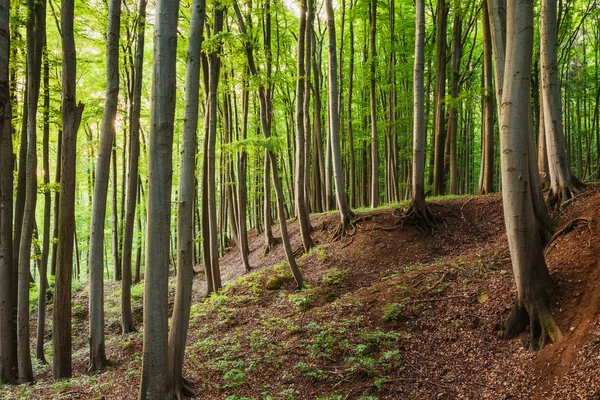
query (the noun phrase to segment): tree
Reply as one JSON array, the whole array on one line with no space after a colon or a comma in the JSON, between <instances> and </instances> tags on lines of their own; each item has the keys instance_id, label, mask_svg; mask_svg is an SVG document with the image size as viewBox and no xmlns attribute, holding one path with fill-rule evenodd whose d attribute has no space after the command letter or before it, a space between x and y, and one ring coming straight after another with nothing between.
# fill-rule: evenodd
<instances>
[{"instance_id":1,"label":"tree","mask_svg":"<svg viewBox=\"0 0 600 400\"><path fill-rule=\"evenodd\" d=\"M90 356L89 372L101 371L107 364L104 339L104 278L103 274L104 250L104 231L106 216L106 206L111 154L115 137L119 87L119 51L121 0L110 0L109 5L109 10L106 57L106 69L107 79L106 94L96 169L96 178L94 184L94 192L92 206L92 215L90 233L89 270L90 272L89 285L90 294L89 299Z\"/></svg>"},{"instance_id":2,"label":"tree","mask_svg":"<svg viewBox=\"0 0 600 400\"><path fill-rule=\"evenodd\" d=\"M53 371L55 379L71 378L71 355L72 351L71 318L72 303L71 294L73 253L75 224L76 154L77 132L79 127L84 105L76 102L76 52L73 27L74 15L74 0L64 0L61 5L62 59L62 149L60 192L57 262L55 283L53 327L52 339L53 343Z\"/></svg>"},{"instance_id":3,"label":"tree","mask_svg":"<svg viewBox=\"0 0 600 400\"><path fill-rule=\"evenodd\" d=\"M329 62L328 73L328 96L330 136L332 153L333 169L335 187L337 204L340 211L341 222L339 234L343 237L349 228L353 213L350 209L345 191L342 167L342 159L340 145L340 116L338 86L336 45L335 26L335 21L332 0L326 0L325 7L326 7L328 38L329 42L328 47Z\"/></svg>"},{"instance_id":4,"label":"tree","mask_svg":"<svg viewBox=\"0 0 600 400\"><path fill-rule=\"evenodd\" d=\"M556 0L542 0L541 17L541 44L540 55L541 61L542 99L545 136L548 158L548 167L550 175L550 191L548 195L547 202L550 207L558 207L562 202L571 198L579 192L584 186L571 172L568 158L563 130L560 83L558 75L557 48L557 35L558 37Z\"/></svg>"},{"instance_id":5,"label":"tree","mask_svg":"<svg viewBox=\"0 0 600 400\"><path fill-rule=\"evenodd\" d=\"M185 113L179 184L179 196L177 216L177 279L172 321L169 333L168 346L168 385L167 392L168 398L174 398L181 399L183 395L191 396L195 394L185 383L182 372L191 304L194 258L194 233L193 224L196 160L199 86L200 61L203 31L205 16L205 0L195 0L192 5L191 22L187 56Z\"/></svg>"},{"instance_id":6,"label":"tree","mask_svg":"<svg viewBox=\"0 0 600 400\"><path fill-rule=\"evenodd\" d=\"M445 167L444 154L445 156L446 130L445 104L446 70L446 40L448 9L445 0L439 0L437 8L436 52L435 91L435 115L434 119L435 141L434 180L434 195L443 195L445 190L445 181L444 177Z\"/></svg>"},{"instance_id":7,"label":"tree","mask_svg":"<svg viewBox=\"0 0 600 400\"><path fill-rule=\"evenodd\" d=\"M10 89L9 78L10 37L9 32L9 18L10 0L0 0L0 7L0 383L12 383L16 381L17 363L13 346L15 342L12 317L13 313L13 287L14 283L13 274L12 235L13 231L13 151L11 117Z\"/></svg>"},{"instance_id":8,"label":"tree","mask_svg":"<svg viewBox=\"0 0 600 400\"><path fill-rule=\"evenodd\" d=\"M205 158L207 163L207 175L203 177L207 182L207 208L204 212L208 214L209 236L203 240L208 240L210 253L210 265L214 292L218 292L222 286L219 265L217 214L216 173L215 167L216 161L217 112L218 104L218 90L220 71L220 57L219 53L222 45L221 40L217 35L221 33L223 26L223 22L224 6L217 1L214 6L213 29L213 37L217 37L218 45L213 47L208 57L208 97L205 118L205 122L207 129Z\"/></svg>"},{"instance_id":9,"label":"tree","mask_svg":"<svg viewBox=\"0 0 600 400\"><path fill-rule=\"evenodd\" d=\"M307 76L310 70L310 35L307 22L310 17L307 7L306 0L303 0L300 5L300 16L298 38L298 44L296 98L296 123L295 148L296 152L295 157L295 201L302 240L305 253L315 246L310 233L310 224L309 213L306 202L306 170L305 166L306 160L306 150L305 137L307 133L305 130L310 128L306 120L309 116L307 115L309 106L306 103L310 97L309 93L305 93L306 87ZM280 219L284 217L280 214Z\"/></svg>"},{"instance_id":10,"label":"tree","mask_svg":"<svg viewBox=\"0 0 600 400\"><path fill-rule=\"evenodd\" d=\"M178 0L159 0L156 5L156 21L154 31L154 58L152 76L152 99L148 155L147 233L146 238L146 272L144 282L144 309L143 313L144 329L142 368L139 399L165 399L169 369L165 367L165 362L168 358L167 336L168 322L168 277L170 257L170 224L172 169L172 154L176 85L176 59L177 23L179 4Z\"/></svg>"},{"instance_id":11,"label":"tree","mask_svg":"<svg viewBox=\"0 0 600 400\"><path fill-rule=\"evenodd\" d=\"M425 133L424 104L424 62L425 40L425 11L424 0L416 0L415 5L416 10L415 19L415 50L413 80L413 159L412 182L412 192L410 205L403 215L403 219L416 223L430 231L435 223L435 219L425 201Z\"/></svg>"},{"instance_id":12,"label":"tree","mask_svg":"<svg viewBox=\"0 0 600 400\"><path fill-rule=\"evenodd\" d=\"M277 165L277 159L274 153L271 149L267 148L266 153L272 172L272 179L276 194L281 234L287 260L291 271L294 277L298 289L303 287L304 281L301 273L295 261L288 234L287 225L285 218L284 198L283 191ZM270 125L268 118L267 95L267 91L263 82L259 88L259 98L260 122L264 137L268 140L271 136ZM248 67L253 76L258 76L258 71L254 59L253 50L247 39L244 44L246 52ZM247 36L246 26L236 0L233 5L241 32L245 36Z\"/></svg>"},{"instance_id":13,"label":"tree","mask_svg":"<svg viewBox=\"0 0 600 400\"><path fill-rule=\"evenodd\" d=\"M45 2L35 2L31 0L27 2L29 14L27 27L27 129L26 179L25 202L19 246L19 267L17 311L17 329L19 382L23 383L33 381L29 339L29 294L30 272L30 257L35 219L35 211L37 200L37 142L37 110L40 86L42 52L43 52L45 24Z\"/></svg>"},{"instance_id":14,"label":"tree","mask_svg":"<svg viewBox=\"0 0 600 400\"><path fill-rule=\"evenodd\" d=\"M369 9L370 33L370 87L369 85L370 101L371 129L371 196L370 204L373 209L379 205L379 160L377 128L377 115L376 70L376 32L377 10L377 0L371 0Z\"/></svg>"},{"instance_id":15,"label":"tree","mask_svg":"<svg viewBox=\"0 0 600 400\"><path fill-rule=\"evenodd\" d=\"M483 52L483 77L484 83L483 116L482 120L483 124L482 163L479 190L480 194L487 194L494 191L493 183L494 171L494 107L492 81L492 44L487 0L483 0L482 10Z\"/></svg>"},{"instance_id":16,"label":"tree","mask_svg":"<svg viewBox=\"0 0 600 400\"><path fill-rule=\"evenodd\" d=\"M132 263L133 247L133 239L136 205L139 200L137 194L139 190L139 165L140 143L139 139L140 123L144 49L145 37L146 0L140 0L138 8L137 40L133 78L133 87L130 125L130 157L126 190L126 207L123 236L122 278L121 299L121 325L123 334L135 331L132 317L131 306ZM135 278L139 280L139 275Z\"/></svg>"},{"instance_id":17,"label":"tree","mask_svg":"<svg viewBox=\"0 0 600 400\"><path fill-rule=\"evenodd\" d=\"M533 1L508 0L507 9L507 37L505 71L502 99L501 125L501 164L503 187L503 203L506 228L514 274L517 288L517 296L513 310L505 325L505 337L512 338L529 326L531 348L543 347L546 343L561 341L562 335L550 312L549 303L553 290L553 284L544 259L541 237L536 216L533 192L540 189L532 186L532 175L530 158L535 158L531 145L533 129L531 114L523 111L531 108L529 103L533 44Z\"/></svg>"}]
</instances>

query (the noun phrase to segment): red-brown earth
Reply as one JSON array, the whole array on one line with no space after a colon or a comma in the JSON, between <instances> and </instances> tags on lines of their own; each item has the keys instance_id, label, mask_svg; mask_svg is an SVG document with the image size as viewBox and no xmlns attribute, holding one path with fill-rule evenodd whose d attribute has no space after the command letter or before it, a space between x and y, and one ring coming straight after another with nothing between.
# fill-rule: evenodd
<instances>
[{"instance_id":1,"label":"red-brown earth","mask_svg":"<svg viewBox=\"0 0 600 400\"><path fill-rule=\"evenodd\" d=\"M268 257L263 257L263 238L252 232L250 243L253 272L244 276L240 258L235 249L221 259L226 289L219 295L204 299L205 285L202 276L196 278L184 375L205 399L468 399L600 399L600 265L600 186L592 186L555 214L557 236L547 249L547 262L557 288L552 310L565 339L538 352L529 350L526 334L515 340L503 340L500 330L514 300L515 292L503 221L501 198L497 195L438 200L430 204L432 211L444 220L432 235L424 235L417 227L396 225L400 207L358 213L355 232L341 241L330 241L330 233L337 225L338 214L330 213L311 217L317 248L297 260L309 287L297 292L280 244ZM50 366L35 363L36 384L0 388L0 398L47 399L136 399L141 367L142 333L120 335L118 283L106 284L107 352L112 364L103 374L87 375L87 290L81 286L74 295L74 380L53 383ZM133 288L134 317L141 331L141 283ZM301 244L295 221L289 225L293 247L298 250ZM281 277L282 288L266 290L266 280ZM47 356L51 360L51 345L47 343ZM32 333L36 322L32 315Z\"/></svg>"}]
</instances>

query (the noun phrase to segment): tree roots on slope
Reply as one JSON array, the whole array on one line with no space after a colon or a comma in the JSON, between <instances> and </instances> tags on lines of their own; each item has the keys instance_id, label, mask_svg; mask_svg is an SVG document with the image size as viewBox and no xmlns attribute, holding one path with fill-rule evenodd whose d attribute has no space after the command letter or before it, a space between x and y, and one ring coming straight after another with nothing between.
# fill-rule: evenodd
<instances>
[{"instance_id":1,"label":"tree roots on slope","mask_svg":"<svg viewBox=\"0 0 600 400\"><path fill-rule=\"evenodd\" d=\"M559 209L562 204L573 198L587 186L585 184L573 176L570 181L562 187L560 187L556 190L551 187L549 191L546 199L546 203L550 209L554 210Z\"/></svg>"},{"instance_id":2,"label":"tree roots on slope","mask_svg":"<svg viewBox=\"0 0 600 400\"><path fill-rule=\"evenodd\" d=\"M507 339L513 339L529 328L529 348L533 350L540 350L547 344L560 342L563 337L562 333L555 321L547 305L542 301L534 302L528 306L521 304L517 300L509 317L505 323L504 337Z\"/></svg>"}]
</instances>

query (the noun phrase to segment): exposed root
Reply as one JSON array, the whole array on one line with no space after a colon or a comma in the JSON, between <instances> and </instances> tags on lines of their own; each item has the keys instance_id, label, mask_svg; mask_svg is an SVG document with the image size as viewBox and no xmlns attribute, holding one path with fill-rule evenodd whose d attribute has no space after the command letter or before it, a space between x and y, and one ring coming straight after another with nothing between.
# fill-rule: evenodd
<instances>
[{"instance_id":1,"label":"exposed root","mask_svg":"<svg viewBox=\"0 0 600 400\"><path fill-rule=\"evenodd\" d=\"M529 348L532 350L541 350L545 345L560 342L563 338L562 332L556 323L547 305L541 304L532 304L527 308L517 302L514 307L508 319L505 323L504 337L508 339L514 338L529 327Z\"/></svg>"},{"instance_id":2,"label":"exposed root","mask_svg":"<svg viewBox=\"0 0 600 400\"><path fill-rule=\"evenodd\" d=\"M558 188L558 190L550 189L548 195L546 199L546 203L550 209L555 210L560 209L563 203L568 203L572 199L576 197L586 185L574 177L572 177L571 182L567 183L564 187Z\"/></svg>"},{"instance_id":3,"label":"exposed root","mask_svg":"<svg viewBox=\"0 0 600 400\"><path fill-rule=\"evenodd\" d=\"M402 227L406 224L415 226L423 232L421 233L428 234L435 232L439 226L439 223L443 221L442 217L437 216L431 212L430 208L426 204L420 207L412 203L396 223L398 225Z\"/></svg>"},{"instance_id":4,"label":"exposed root","mask_svg":"<svg viewBox=\"0 0 600 400\"><path fill-rule=\"evenodd\" d=\"M559 230L551 237L545 250L544 255L547 255L550 250L555 246L555 241L559 238L563 236L567 233L571 231L581 222L587 222L588 228L591 233L591 221L589 218L579 217L568 222Z\"/></svg>"},{"instance_id":5,"label":"exposed root","mask_svg":"<svg viewBox=\"0 0 600 400\"><path fill-rule=\"evenodd\" d=\"M336 241L345 239L347 237L352 237L356 232L358 223L370 217L364 217L354 218L356 214L352 213L350 217L345 219L337 225L335 229L329 232L330 241Z\"/></svg>"},{"instance_id":6,"label":"exposed root","mask_svg":"<svg viewBox=\"0 0 600 400\"><path fill-rule=\"evenodd\" d=\"M264 258L271 254L271 253L277 244L281 242L276 238L273 237L265 246L265 247L262 258L263 257Z\"/></svg>"}]
</instances>

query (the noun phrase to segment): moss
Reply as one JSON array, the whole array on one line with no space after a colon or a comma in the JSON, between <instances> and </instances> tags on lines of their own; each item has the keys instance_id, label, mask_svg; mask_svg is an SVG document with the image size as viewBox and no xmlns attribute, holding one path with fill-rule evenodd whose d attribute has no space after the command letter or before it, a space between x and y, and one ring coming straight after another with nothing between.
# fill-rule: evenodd
<instances>
[{"instance_id":1,"label":"moss","mask_svg":"<svg viewBox=\"0 0 600 400\"><path fill-rule=\"evenodd\" d=\"M265 287L269 290L277 290L281 288L283 284L283 280L281 276L277 275L271 275L267 280L265 284Z\"/></svg>"}]
</instances>

